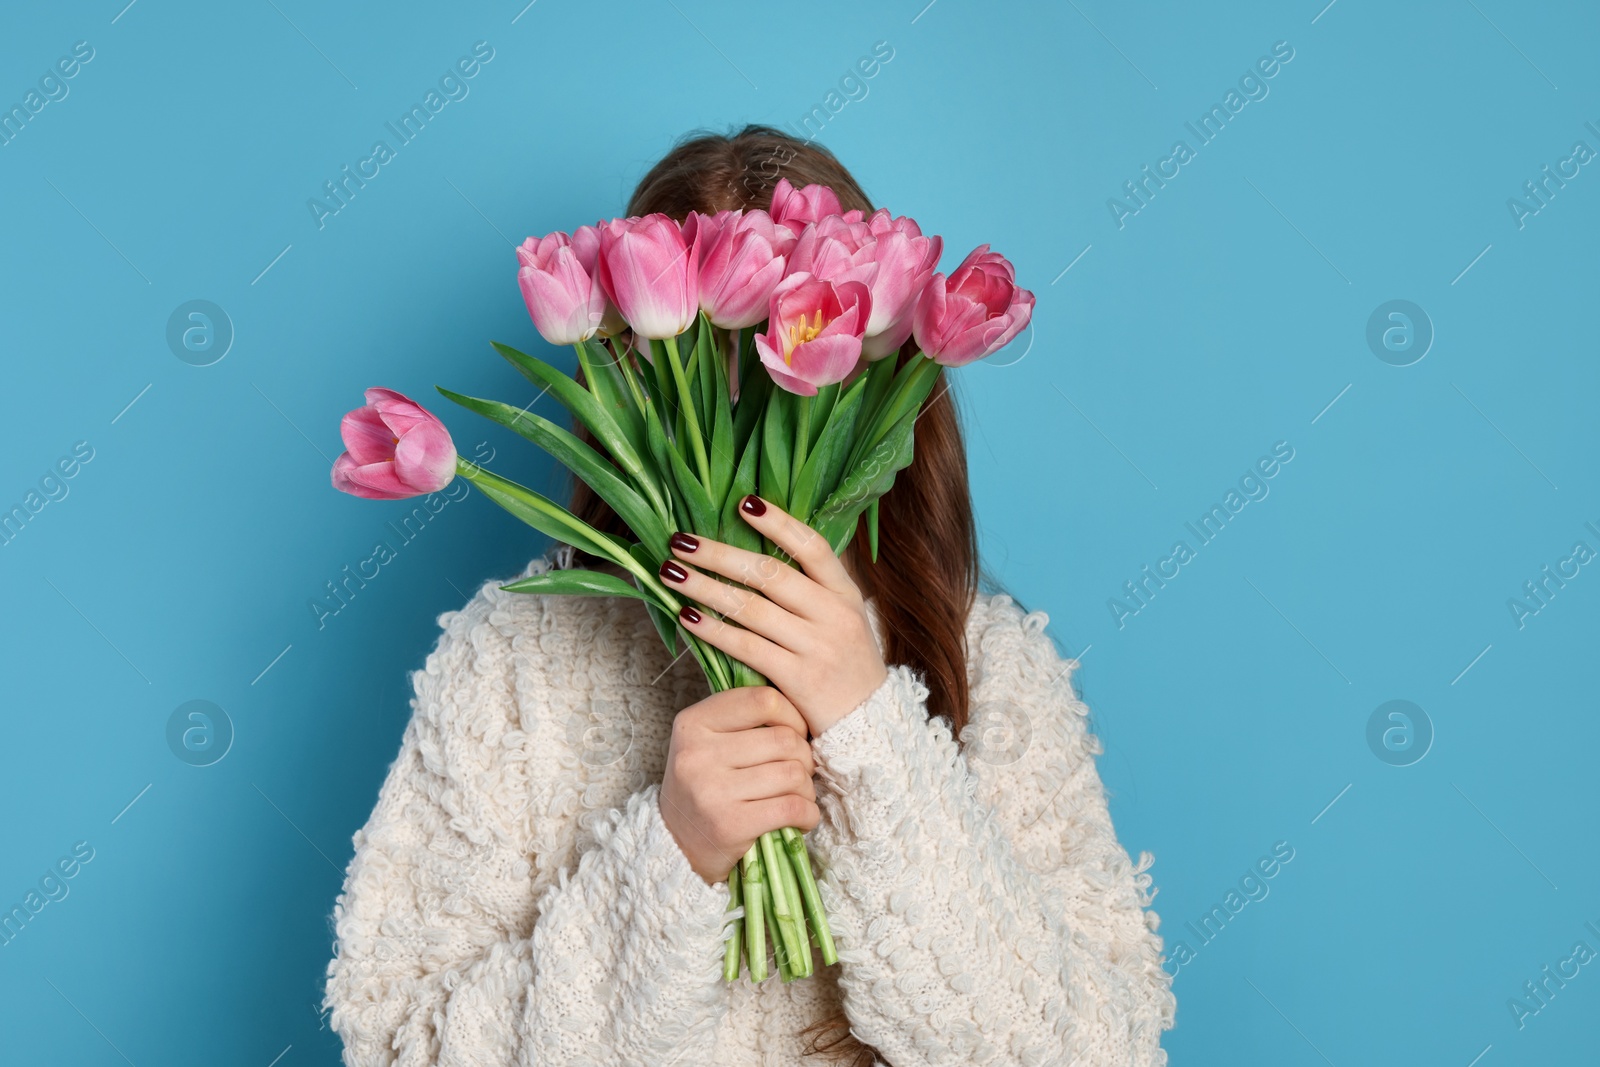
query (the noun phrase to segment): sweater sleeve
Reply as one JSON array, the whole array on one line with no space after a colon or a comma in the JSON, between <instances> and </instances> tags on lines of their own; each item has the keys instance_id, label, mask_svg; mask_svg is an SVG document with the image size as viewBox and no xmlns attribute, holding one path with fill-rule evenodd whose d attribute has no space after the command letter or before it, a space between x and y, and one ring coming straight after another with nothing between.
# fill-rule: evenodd
<instances>
[{"instance_id":1,"label":"sweater sleeve","mask_svg":"<svg viewBox=\"0 0 1600 1067\"><path fill-rule=\"evenodd\" d=\"M823 871L821 892L839 948L842 1001L855 1033L897 1067L943 1064L1163 1065L1160 1032L1172 1026L1175 1007L1150 904L1149 854L1135 868L1116 838L1092 756L1098 749L1041 620L1000 605L999 619L979 632L983 668L974 695L973 731L960 751L944 718L929 719L924 686L908 669L896 666L876 693L813 740L823 821L811 834Z\"/></svg>"},{"instance_id":2,"label":"sweater sleeve","mask_svg":"<svg viewBox=\"0 0 1600 1067\"><path fill-rule=\"evenodd\" d=\"M337 942L327 973L324 1006L342 1039L347 1067L599 1063L663 1063L686 1046L708 1043L728 1005L721 965L728 886L707 884L694 872L658 812L659 784L650 784L595 822L593 845L535 895L528 831L526 767L514 754L530 740L521 728L544 709L529 706L538 665L514 660L519 617L534 609L510 606L498 589L485 589L462 611L440 616L446 630L423 670L414 674L413 715L368 822L354 837L355 852L332 915Z\"/></svg>"}]
</instances>

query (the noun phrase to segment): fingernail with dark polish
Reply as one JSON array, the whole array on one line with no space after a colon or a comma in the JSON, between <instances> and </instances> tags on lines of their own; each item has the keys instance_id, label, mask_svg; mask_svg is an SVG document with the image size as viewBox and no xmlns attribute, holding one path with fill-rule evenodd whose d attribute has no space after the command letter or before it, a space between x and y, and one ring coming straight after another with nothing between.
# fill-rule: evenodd
<instances>
[{"instance_id":1,"label":"fingernail with dark polish","mask_svg":"<svg viewBox=\"0 0 1600 1067\"><path fill-rule=\"evenodd\" d=\"M692 606L688 605L684 605L680 610L680 617L686 622L692 624L696 624L702 621L701 613Z\"/></svg>"},{"instance_id":2,"label":"fingernail with dark polish","mask_svg":"<svg viewBox=\"0 0 1600 1067\"><path fill-rule=\"evenodd\" d=\"M688 571L675 561L669 559L664 562L659 571L660 577L671 582L680 583L687 579Z\"/></svg>"},{"instance_id":3,"label":"fingernail with dark polish","mask_svg":"<svg viewBox=\"0 0 1600 1067\"><path fill-rule=\"evenodd\" d=\"M681 532L675 532L671 537L669 543L673 549L684 552L695 552L698 547L698 540L689 534Z\"/></svg>"},{"instance_id":4,"label":"fingernail with dark polish","mask_svg":"<svg viewBox=\"0 0 1600 1067\"><path fill-rule=\"evenodd\" d=\"M746 513L753 516L762 516L767 510L765 503L758 496L752 495L748 495L741 502L741 509Z\"/></svg>"}]
</instances>

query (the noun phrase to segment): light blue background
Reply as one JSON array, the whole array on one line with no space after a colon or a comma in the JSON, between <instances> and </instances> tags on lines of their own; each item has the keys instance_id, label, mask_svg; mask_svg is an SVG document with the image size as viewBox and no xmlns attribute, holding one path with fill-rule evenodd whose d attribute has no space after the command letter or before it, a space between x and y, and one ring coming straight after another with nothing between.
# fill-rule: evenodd
<instances>
[{"instance_id":1,"label":"light blue background","mask_svg":"<svg viewBox=\"0 0 1600 1067\"><path fill-rule=\"evenodd\" d=\"M436 640L435 616L542 550L531 533L476 495L448 507L322 630L307 604L409 507L352 500L326 484L340 417L374 383L426 398L435 383L507 399L529 394L488 340L540 349L515 286L510 242L619 213L633 184L679 135L703 124L796 123L880 40L894 56L820 132L876 200L946 236L948 267L980 240L1011 256L1039 300L1032 336L959 378L986 562L1026 606L1048 611L1107 749L1099 763L1123 843L1153 853L1163 934L1199 950L1177 976L1178 1026L1165 1040L1175 1064L1547 1064L1594 1056L1600 965L1592 962L1519 1030L1506 1003L1600 924L1594 655L1600 566L1589 564L1519 629L1506 602L1580 540L1600 550L1594 323L1600 170L1588 165L1519 229L1506 202L1600 124L1599 17L1592 5L1461 2L993 5L957 0L769 6L706 1L315 5L296 0L213 4L113 0L12 9L0 38L0 102L10 105L80 39L95 56L0 154L6 222L0 278L6 377L0 504L9 509L79 440L95 455L0 553L6 704L0 904L10 907L78 840L95 856L0 955L6 1059L91 1065L335 1064L339 1045L317 1011L340 875L409 715L407 676ZM305 205L481 39L494 60L322 230ZM1210 544L1119 629L1107 604L1280 440L1295 456ZM1117 227L1105 202L1168 150L1278 40L1295 56L1140 212ZM222 705L237 733L225 759L200 769L175 759L164 733L174 708L196 698ZM1427 357L1405 368L1379 361L1364 339L1369 315L1392 298L1419 303L1437 332ZM167 348L167 317L191 298L219 303L238 334L221 362L196 368ZM1391 767L1368 749L1367 718L1391 698L1423 707L1437 735L1420 763ZM553 493L564 483L532 449L461 412L444 412L465 451L485 440L499 470ZM1280 840L1295 856L1208 946L1186 931Z\"/></svg>"}]
</instances>

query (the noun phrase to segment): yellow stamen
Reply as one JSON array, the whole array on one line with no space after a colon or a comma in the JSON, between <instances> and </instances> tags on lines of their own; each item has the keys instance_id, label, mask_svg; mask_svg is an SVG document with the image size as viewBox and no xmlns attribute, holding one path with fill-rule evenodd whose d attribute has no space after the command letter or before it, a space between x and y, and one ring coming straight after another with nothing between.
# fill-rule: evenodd
<instances>
[{"instance_id":1,"label":"yellow stamen","mask_svg":"<svg viewBox=\"0 0 1600 1067\"><path fill-rule=\"evenodd\" d=\"M784 355L785 365L792 365L792 351L799 346L816 338L824 327L823 314L822 309L818 308L815 315L815 324L807 323L806 316L802 313L797 324L790 325Z\"/></svg>"}]
</instances>

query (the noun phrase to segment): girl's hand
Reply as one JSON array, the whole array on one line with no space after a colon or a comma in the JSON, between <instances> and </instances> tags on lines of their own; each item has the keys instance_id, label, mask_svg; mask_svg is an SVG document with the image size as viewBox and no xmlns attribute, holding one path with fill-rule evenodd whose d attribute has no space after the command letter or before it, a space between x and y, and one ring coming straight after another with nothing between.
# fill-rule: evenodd
<instances>
[{"instance_id":1,"label":"girl's hand","mask_svg":"<svg viewBox=\"0 0 1600 1067\"><path fill-rule=\"evenodd\" d=\"M718 693L678 713L674 720L659 801L660 816L693 868L709 885L722 880L762 833L790 826L807 832L821 821L813 782L814 764L810 746L804 737L805 723L788 699L771 686L737 688Z\"/></svg>"},{"instance_id":2,"label":"girl's hand","mask_svg":"<svg viewBox=\"0 0 1600 1067\"><path fill-rule=\"evenodd\" d=\"M684 606L679 619L688 631L765 675L798 708L813 738L862 703L887 678L887 670L870 625L863 596L825 539L800 521L753 495L742 500L739 512L752 527L783 550L804 569L804 573L772 557L684 533L675 534L670 543L676 559L723 576L748 588L739 589L668 559L660 570L661 577L722 617Z\"/></svg>"}]
</instances>

